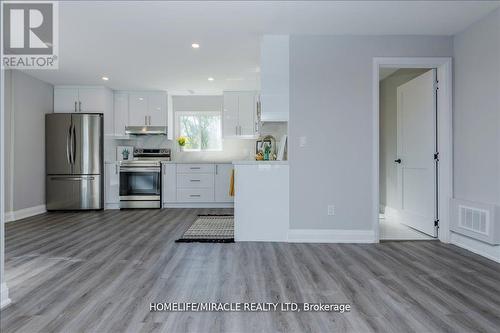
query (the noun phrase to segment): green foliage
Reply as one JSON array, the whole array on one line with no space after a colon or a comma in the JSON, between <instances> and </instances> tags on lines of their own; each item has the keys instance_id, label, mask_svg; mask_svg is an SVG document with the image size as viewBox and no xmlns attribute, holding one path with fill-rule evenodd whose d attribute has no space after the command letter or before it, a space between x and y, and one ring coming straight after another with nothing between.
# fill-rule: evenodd
<instances>
[{"instance_id":1,"label":"green foliage","mask_svg":"<svg viewBox=\"0 0 500 333\"><path fill-rule=\"evenodd\" d=\"M184 146L186 150L215 150L220 149L221 145L220 128L220 116L208 115L203 115L182 115L179 117L180 129L180 134L188 138L187 142Z\"/></svg>"}]
</instances>

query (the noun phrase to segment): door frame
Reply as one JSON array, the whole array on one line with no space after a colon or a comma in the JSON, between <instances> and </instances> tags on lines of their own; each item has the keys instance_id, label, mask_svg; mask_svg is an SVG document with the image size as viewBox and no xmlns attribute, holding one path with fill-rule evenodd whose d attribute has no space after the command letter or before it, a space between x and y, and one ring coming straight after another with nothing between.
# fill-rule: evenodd
<instances>
[{"instance_id":1,"label":"door frame","mask_svg":"<svg viewBox=\"0 0 500 333\"><path fill-rule=\"evenodd\" d=\"M388 68L436 68L439 87L437 94L437 119L439 160L438 177L438 202L439 220L438 239L443 242L448 243L450 239L449 221L450 217L449 204L453 191L453 170L452 163L453 159L452 138L452 102L453 96L452 85L453 81L452 57L447 57L373 57L372 96L373 135L372 139L373 149L373 158L372 173L373 183L372 187L373 191L372 196L373 200L372 207L372 229L374 233L374 242L380 242L379 233L380 181L379 170L379 132L380 128L379 119L379 71L381 67Z\"/></svg>"}]
</instances>

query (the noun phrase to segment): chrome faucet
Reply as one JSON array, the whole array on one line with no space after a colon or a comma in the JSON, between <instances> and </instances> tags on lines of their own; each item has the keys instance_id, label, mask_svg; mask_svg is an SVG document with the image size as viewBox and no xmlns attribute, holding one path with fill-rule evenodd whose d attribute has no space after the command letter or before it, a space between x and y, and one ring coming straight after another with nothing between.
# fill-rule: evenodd
<instances>
[{"instance_id":1,"label":"chrome faucet","mask_svg":"<svg viewBox=\"0 0 500 333\"><path fill-rule=\"evenodd\" d=\"M274 136L270 135L266 135L263 139L262 137L262 142L269 141L267 140L271 141L272 158L271 156L270 159L275 159L277 155L277 148L276 139Z\"/></svg>"}]
</instances>

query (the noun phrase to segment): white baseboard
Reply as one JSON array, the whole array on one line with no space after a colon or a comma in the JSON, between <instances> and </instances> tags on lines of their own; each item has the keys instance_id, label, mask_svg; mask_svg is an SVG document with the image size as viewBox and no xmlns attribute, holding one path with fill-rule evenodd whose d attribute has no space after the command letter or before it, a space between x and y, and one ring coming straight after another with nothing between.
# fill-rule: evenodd
<instances>
[{"instance_id":1,"label":"white baseboard","mask_svg":"<svg viewBox=\"0 0 500 333\"><path fill-rule=\"evenodd\" d=\"M103 209L108 210L113 210L120 209L120 204L118 203L105 203L105 208Z\"/></svg>"},{"instance_id":2,"label":"white baseboard","mask_svg":"<svg viewBox=\"0 0 500 333\"><path fill-rule=\"evenodd\" d=\"M0 308L4 308L5 307L11 303L11 299L9 297L9 292L6 283L2 283L0 286Z\"/></svg>"},{"instance_id":3,"label":"white baseboard","mask_svg":"<svg viewBox=\"0 0 500 333\"><path fill-rule=\"evenodd\" d=\"M500 245L491 245L471 238L451 231L450 243L482 256L494 261L500 263Z\"/></svg>"},{"instance_id":4,"label":"white baseboard","mask_svg":"<svg viewBox=\"0 0 500 333\"><path fill-rule=\"evenodd\" d=\"M324 229L290 229L288 233L288 241L296 243L375 243L375 234L373 230L346 230Z\"/></svg>"},{"instance_id":5,"label":"white baseboard","mask_svg":"<svg viewBox=\"0 0 500 333\"><path fill-rule=\"evenodd\" d=\"M163 208L234 208L234 203L221 203L217 202L207 203L198 203L192 202L194 203L165 203L163 204Z\"/></svg>"},{"instance_id":6,"label":"white baseboard","mask_svg":"<svg viewBox=\"0 0 500 333\"><path fill-rule=\"evenodd\" d=\"M164 203L162 208L234 208L234 203ZM120 209L120 204L118 203L106 203L105 206L105 210L109 210Z\"/></svg>"},{"instance_id":7,"label":"white baseboard","mask_svg":"<svg viewBox=\"0 0 500 333\"><path fill-rule=\"evenodd\" d=\"M10 222L19 220L33 216L45 213L46 211L46 206L44 205L38 205L40 206L31 207L15 211L7 212L5 212L5 222Z\"/></svg>"},{"instance_id":8,"label":"white baseboard","mask_svg":"<svg viewBox=\"0 0 500 333\"><path fill-rule=\"evenodd\" d=\"M391 217L395 218L399 217L400 214L398 209L389 206L385 206L384 209L384 213L385 217Z\"/></svg>"},{"instance_id":9,"label":"white baseboard","mask_svg":"<svg viewBox=\"0 0 500 333\"><path fill-rule=\"evenodd\" d=\"M4 218L5 216L4 221L5 223L14 221L15 220L14 217L14 213L12 212L5 212Z\"/></svg>"}]
</instances>

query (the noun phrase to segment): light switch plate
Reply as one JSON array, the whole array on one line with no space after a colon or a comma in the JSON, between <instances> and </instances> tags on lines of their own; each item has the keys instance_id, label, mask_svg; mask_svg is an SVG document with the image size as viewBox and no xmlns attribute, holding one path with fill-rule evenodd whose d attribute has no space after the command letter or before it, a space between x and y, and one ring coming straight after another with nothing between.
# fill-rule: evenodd
<instances>
[{"instance_id":1,"label":"light switch plate","mask_svg":"<svg viewBox=\"0 0 500 333\"><path fill-rule=\"evenodd\" d=\"M307 144L307 138L306 136L302 136L300 137L299 138L299 147L305 147Z\"/></svg>"}]
</instances>

